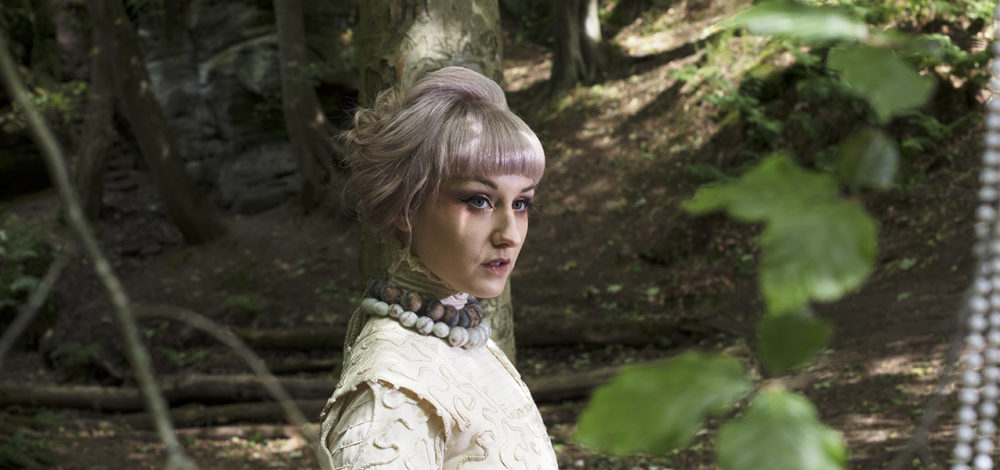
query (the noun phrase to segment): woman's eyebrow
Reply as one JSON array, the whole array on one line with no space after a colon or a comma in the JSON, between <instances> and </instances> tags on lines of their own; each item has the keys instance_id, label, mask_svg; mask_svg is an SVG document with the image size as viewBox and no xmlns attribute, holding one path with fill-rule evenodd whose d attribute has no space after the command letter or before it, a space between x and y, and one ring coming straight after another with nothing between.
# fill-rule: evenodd
<instances>
[{"instance_id":1,"label":"woman's eyebrow","mask_svg":"<svg viewBox=\"0 0 1000 470\"><path fill-rule=\"evenodd\" d=\"M482 177L475 177L471 180L481 183L494 189L498 189L497 185L492 181L486 178ZM520 190L521 193L528 192L536 188L536 184L532 184Z\"/></svg>"}]
</instances>

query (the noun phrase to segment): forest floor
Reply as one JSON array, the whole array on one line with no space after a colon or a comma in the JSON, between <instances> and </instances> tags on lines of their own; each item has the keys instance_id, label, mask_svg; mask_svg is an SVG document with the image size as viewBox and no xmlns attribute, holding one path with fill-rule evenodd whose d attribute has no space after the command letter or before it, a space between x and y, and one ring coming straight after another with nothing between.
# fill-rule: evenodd
<instances>
[{"instance_id":1,"label":"forest floor","mask_svg":"<svg viewBox=\"0 0 1000 470\"><path fill-rule=\"evenodd\" d=\"M706 166L719 167L723 177L738 175L751 157L741 129L717 106L707 103L698 83L683 79L684 72L706 64L705 40L718 31L711 25L728 12L707 2L678 2L669 10L647 15L614 33L619 55L599 84L573 90L553 100L544 91L552 54L527 38L511 33L505 46L505 78L512 105L539 134L548 153L547 172L538 191L539 208L513 278L515 320L541 316L565 323L567 329L594 319L670 322L681 331L658 343L641 346L593 345L518 348L516 365L525 376L552 375L667 357L689 350L733 352L765 379L769 375L752 359L754 323L764 309L756 285L756 228L720 216L690 217L679 206L706 179ZM906 157L902 180L892 191L856 194L879 222L879 251L875 272L863 288L839 302L815 307L834 327L834 340L815 363L783 380L784 386L807 395L816 405L823 420L843 433L850 449L849 468L882 469L915 432L946 366L961 297L970 280L972 234L981 132L976 118L943 143ZM136 183L108 188L99 231L133 302L181 306L231 327L262 331L318 328L345 323L363 288L357 273L358 230L354 222L332 211L302 216L292 203L252 217L227 216L228 237L203 246L184 246L139 170L129 173ZM130 381L108 304L88 265L77 261L70 266L56 288L55 315L5 361L0 383L114 385ZM154 432L137 428L127 415L55 408L45 409L8 406L4 416L32 418L36 438L64 457L52 469L160 468L164 453ZM182 443L203 468L315 468L315 459L302 437L280 423L214 423L182 426ZM585 400L544 405L557 411L546 415L562 468L629 469L714 469L714 419L689 449L662 456L608 456L573 443L574 420ZM163 320L143 320L142 326L159 374L240 374L247 370L236 356L197 331ZM310 349L259 349L271 365L320 363L311 371L301 366L295 377L327 378L333 390L336 368L321 365L336 354L337 347ZM953 400L948 399L930 432L931 463L925 454L906 463L908 468L942 468L950 456ZM1 212L45 224L55 219L58 205L51 191L0 203ZM732 74L721 78L739 82L741 52L760 46L753 38L732 38L711 53L730 53ZM135 157L120 149L125 168ZM977 114L971 106L951 115Z\"/></svg>"}]
</instances>

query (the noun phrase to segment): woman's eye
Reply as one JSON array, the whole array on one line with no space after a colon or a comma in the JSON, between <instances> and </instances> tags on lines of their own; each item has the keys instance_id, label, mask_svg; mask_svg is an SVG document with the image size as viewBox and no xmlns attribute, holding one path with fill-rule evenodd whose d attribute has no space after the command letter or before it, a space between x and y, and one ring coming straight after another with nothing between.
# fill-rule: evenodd
<instances>
[{"instance_id":1,"label":"woman's eye","mask_svg":"<svg viewBox=\"0 0 1000 470\"><path fill-rule=\"evenodd\" d=\"M470 206L477 209L486 209L490 207L490 204L488 199L482 196L474 196L466 200L466 203Z\"/></svg>"},{"instance_id":2,"label":"woman's eye","mask_svg":"<svg viewBox=\"0 0 1000 470\"><path fill-rule=\"evenodd\" d=\"M531 201L521 199L523 200L514 200L512 207L515 211L527 211L531 204Z\"/></svg>"}]
</instances>

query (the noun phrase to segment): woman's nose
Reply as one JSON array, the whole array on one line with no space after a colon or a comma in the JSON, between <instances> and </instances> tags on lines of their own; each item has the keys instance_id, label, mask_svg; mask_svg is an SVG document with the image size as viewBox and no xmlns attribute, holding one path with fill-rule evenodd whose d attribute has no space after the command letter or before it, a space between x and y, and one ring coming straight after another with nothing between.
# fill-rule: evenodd
<instances>
[{"instance_id":1,"label":"woman's nose","mask_svg":"<svg viewBox=\"0 0 1000 470\"><path fill-rule=\"evenodd\" d=\"M511 209L500 211L494 212L495 224L492 236L492 242L495 246L510 247L517 247L521 242L521 237L516 218L516 213Z\"/></svg>"}]
</instances>

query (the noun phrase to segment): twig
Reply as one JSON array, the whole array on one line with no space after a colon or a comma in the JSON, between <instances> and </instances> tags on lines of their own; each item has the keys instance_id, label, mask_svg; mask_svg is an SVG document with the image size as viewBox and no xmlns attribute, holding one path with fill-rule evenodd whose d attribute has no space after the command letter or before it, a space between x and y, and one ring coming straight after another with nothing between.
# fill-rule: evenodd
<instances>
[{"instance_id":1,"label":"twig","mask_svg":"<svg viewBox=\"0 0 1000 470\"><path fill-rule=\"evenodd\" d=\"M44 276L25 304L21 308L17 316L0 337L0 365L1 367L6 354L13 346L16 341L36 316L47 299L54 285L71 258L74 250L69 249L60 253L58 257L52 262Z\"/></svg>"},{"instance_id":2,"label":"twig","mask_svg":"<svg viewBox=\"0 0 1000 470\"><path fill-rule=\"evenodd\" d=\"M176 306L158 305L149 305L143 307L140 312L142 316L152 316L168 318L188 324L210 335L233 350L249 365L251 369L259 378L262 384L278 401L286 416L290 422L301 430L303 435L310 443L324 469L328 467L328 462L319 449L320 444L308 426L309 421L305 417L301 410L276 377L271 373L263 360L255 353L237 336L221 327L207 318L194 312Z\"/></svg>"},{"instance_id":3,"label":"twig","mask_svg":"<svg viewBox=\"0 0 1000 470\"><path fill-rule=\"evenodd\" d=\"M30 100L11 56L4 32L0 29L0 71L6 90L23 112L34 140L40 149L52 181L55 185L65 207L68 222L79 237L84 250L93 263L96 274L108 292L119 322L126 347L126 351L134 372L136 380L145 398L147 407L154 419L158 433L168 456L166 468L170 470L179 469L197 469L197 465L185 453L177 438L167 412L167 406L155 383L148 352L143 344L130 307L128 298L120 281L113 272L109 262L100 249L90 227L84 218L77 195L70 182L63 153L56 139Z\"/></svg>"}]
</instances>

